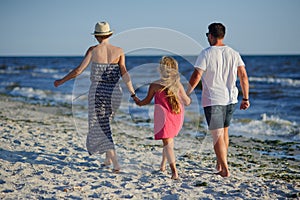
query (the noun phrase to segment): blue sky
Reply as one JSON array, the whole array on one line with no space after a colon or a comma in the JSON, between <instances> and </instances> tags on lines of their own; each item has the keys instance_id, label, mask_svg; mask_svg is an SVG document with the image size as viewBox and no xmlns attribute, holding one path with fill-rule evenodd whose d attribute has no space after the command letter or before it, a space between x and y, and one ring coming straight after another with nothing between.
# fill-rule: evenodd
<instances>
[{"instance_id":1,"label":"blue sky","mask_svg":"<svg viewBox=\"0 0 300 200\"><path fill-rule=\"evenodd\" d=\"M149 42L140 46L142 48L153 47L149 44L157 42L159 46L153 46L158 49L161 42L166 42L160 47L167 50L180 49L179 54L196 54L202 49L194 47L190 43L196 43L204 48L208 46L206 37L207 27L211 22L221 22L225 24L227 31L224 42L244 55L273 54L300 54L300 11L300 0L219 0L214 1L200 0L109 0L0 0L0 56L15 55L83 55L88 47L97 43L91 34L97 21L108 21L115 33L111 40L114 45L120 46L130 51L134 43L137 47L142 41ZM159 36L160 31L164 32Z\"/></svg>"}]
</instances>

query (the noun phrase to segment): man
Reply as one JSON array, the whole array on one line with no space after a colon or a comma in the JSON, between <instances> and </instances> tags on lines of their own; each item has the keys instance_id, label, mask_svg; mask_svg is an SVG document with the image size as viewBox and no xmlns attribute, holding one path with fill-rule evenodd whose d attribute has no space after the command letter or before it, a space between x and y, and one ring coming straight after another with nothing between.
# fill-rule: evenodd
<instances>
[{"instance_id":1,"label":"man","mask_svg":"<svg viewBox=\"0 0 300 200\"><path fill-rule=\"evenodd\" d=\"M249 85L248 78L244 63L239 53L224 44L223 41L225 34L225 26L220 23L213 23L208 26L209 31L206 35L210 46L202 51L198 57L194 67L195 67L194 71L190 78L190 85L187 91L188 96L191 93L202 78L202 105L204 108L205 115L208 126L213 138L214 149L217 159L217 163L216 168L218 172L217 174L223 177L229 177L230 173L228 167L227 156L229 141L228 130L235 107L238 102L238 90L236 86L237 75L240 80L240 84L243 94L243 98L239 109L245 110L248 109L250 105L249 100Z\"/></svg>"}]
</instances>

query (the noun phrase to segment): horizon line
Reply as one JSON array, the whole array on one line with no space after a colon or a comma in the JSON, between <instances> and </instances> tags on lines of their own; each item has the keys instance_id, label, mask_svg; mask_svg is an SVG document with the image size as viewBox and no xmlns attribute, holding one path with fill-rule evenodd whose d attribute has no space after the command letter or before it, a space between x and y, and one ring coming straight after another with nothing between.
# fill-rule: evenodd
<instances>
[{"instance_id":1,"label":"horizon line","mask_svg":"<svg viewBox=\"0 0 300 200\"><path fill-rule=\"evenodd\" d=\"M27 54L29 55L23 54L15 55L11 54L13 55L0 55L0 57L84 57L84 55L74 54L65 55L61 54L39 54L41 55L35 54ZM191 57L200 55L198 54L184 54L180 55L176 54L125 54L126 57L143 56L154 56L152 57L168 55L172 56ZM271 54L265 53L267 54L244 54L240 53L241 56L300 56L300 53L293 53Z\"/></svg>"}]
</instances>

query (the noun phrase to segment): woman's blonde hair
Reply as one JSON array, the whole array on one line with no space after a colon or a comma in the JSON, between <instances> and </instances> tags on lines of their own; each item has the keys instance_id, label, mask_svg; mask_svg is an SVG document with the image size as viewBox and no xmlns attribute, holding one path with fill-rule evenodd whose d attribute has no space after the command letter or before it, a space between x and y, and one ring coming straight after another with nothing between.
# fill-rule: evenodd
<instances>
[{"instance_id":1,"label":"woman's blonde hair","mask_svg":"<svg viewBox=\"0 0 300 200\"><path fill-rule=\"evenodd\" d=\"M168 56L164 56L160 61L159 70L161 76L162 84L164 87L160 90L162 91L166 90L166 95L171 106L172 110L172 112L176 114L180 113L180 102L178 96L180 77L178 70L178 64L176 60L172 57Z\"/></svg>"}]
</instances>

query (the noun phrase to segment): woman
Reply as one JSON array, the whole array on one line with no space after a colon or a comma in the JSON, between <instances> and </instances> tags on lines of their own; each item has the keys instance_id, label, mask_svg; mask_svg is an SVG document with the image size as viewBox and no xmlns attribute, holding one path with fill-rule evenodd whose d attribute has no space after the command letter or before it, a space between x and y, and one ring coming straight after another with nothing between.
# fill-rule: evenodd
<instances>
[{"instance_id":1,"label":"woman","mask_svg":"<svg viewBox=\"0 0 300 200\"><path fill-rule=\"evenodd\" d=\"M118 82L121 75L123 80L126 84L131 95L134 96L134 89L133 87L125 65L125 56L122 48L114 46L109 43L109 37L114 33L107 22L98 22L95 26L95 30L93 34L99 43L98 45L92 46L88 49L81 64L64 77L61 79L54 82L55 88L69 80L75 78L83 72L91 62L91 76L90 74L91 84L88 97L89 105L89 131L87 137L87 149L90 155L95 154L101 154L106 153L106 158L104 163L104 167L113 164L113 172L119 172L120 168L115 150L110 124L111 117L118 107L120 105L122 92Z\"/></svg>"}]
</instances>

